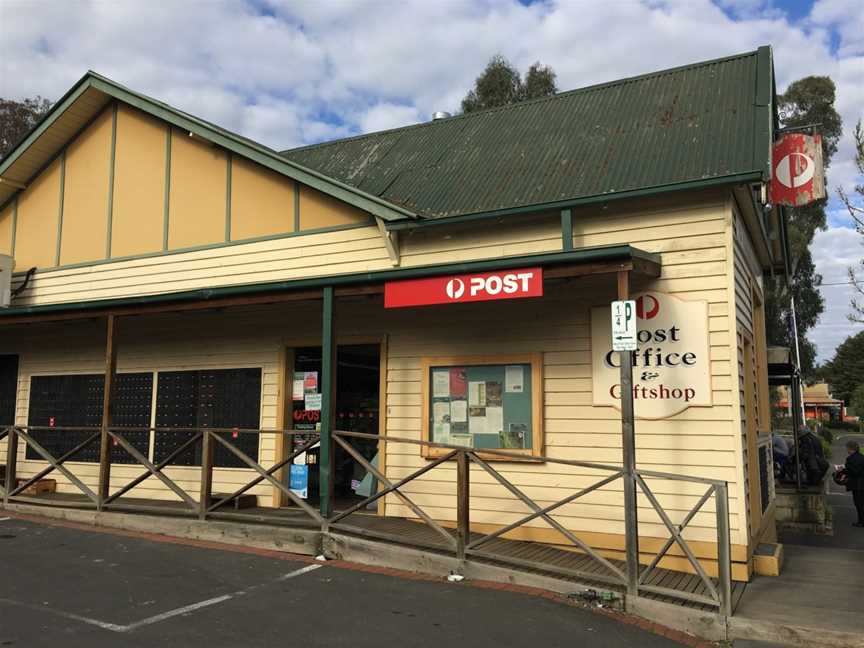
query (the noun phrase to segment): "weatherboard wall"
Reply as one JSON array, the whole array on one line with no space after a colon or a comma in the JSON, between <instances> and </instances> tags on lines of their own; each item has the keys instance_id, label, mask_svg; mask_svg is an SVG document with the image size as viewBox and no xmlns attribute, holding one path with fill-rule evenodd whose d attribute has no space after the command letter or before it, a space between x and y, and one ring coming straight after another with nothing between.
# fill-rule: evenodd
<instances>
[{"instance_id":1,"label":"weatherboard wall","mask_svg":"<svg viewBox=\"0 0 864 648\"><path fill-rule=\"evenodd\" d=\"M736 391L738 420L741 429L742 469L751 548L758 542L763 520L758 453L759 436L770 435L770 409L767 376L767 354L764 306L765 298L761 270L757 262L750 235L737 204L732 202L733 219L729 239L730 251L734 254L735 262L730 272L734 285L736 358L738 386ZM770 519L770 510L765 509L764 517Z\"/></svg>"},{"instance_id":2,"label":"weatherboard wall","mask_svg":"<svg viewBox=\"0 0 864 648\"><path fill-rule=\"evenodd\" d=\"M549 456L612 463L621 462L620 414L614 408L592 406L590 308L616 298L613 274L553 283L543 299L385 311L378 298L336 303L339 335L388 336L386 431L390 436L420 438L421 420L420 365L423 357L534 352L543 353L545 451ZM637 460L642 468L728 480L736 578L747 578L747 516L735 356L732 263L732 212L727 195L718 192L573 211L574 248L627 243L662 256L662 277L635 282L633 290L650 289L708 302L713 406L691 409L663 421L637 421ZM362 226L43 272L26 295L26 304L53 303L170 292L178 290L387 269L391 267L376 227ZM320 305L311 302L294 304L279 311L166 316L164 328L150 331L142 317L139 332L120 341L120 371L192 367L263 366L268 393L262 404L262 425L276 425L281 348L293 339L315 340L320 333ZM456 260L495 258L562 249L560 217L552 213L482 224L430 228L401 235L403 265L412 267ZM618 483L560 509L561 523L614 556L623 548L623 494ZM27 377L38 372L93 371L105 366L98 334L86 345L63 341L56 355L44 346L23 352L19 422L26 422ZM600 476L546 465L500 464L501 473L541 504L552 503ZM486 475L473 471L472 520L479 530L513 522L525 509ZM439 521L455 521L455 480L452 466L443 466L405 487L405 491ZM685 483L651 483L674 522L680 521L705 490ZM716 550L712 501L684 532L711 570ZM425 464L416 446L390 443L384 461L389 478L403 477ZM645 499L639 499L643 558L660 546L667 532ZM561 541L544 523L534 521L513 536L547 542ZM224 490L248 477L248 470L218 470L214 488ZM175 498L160 483L150 479L140 497ZM389 496L385 508L387 515L414 516L395 496ZM168 474L185 475L185 485L194 492L197 469L177 468ZM112 476L119 483L136 469L118 466ZM259 485L254 492L266 502L273 488ZM261 463L272 461L275 445L262 449ZM686 568L684 558L672 557L663 566ZM214 337L198 344L200 330ZM34 462L24 462L23 469L35 472Z\"/></svg>"},{"instance_id":3,"label":"weatherboard wall","mask_svg":"<svg viewBox=\"0 0 864 648\"><path fill-rule=\"evenodd\" d=\"M279 338L275 321L255 314L237 312L225 318L211 313L185 317L170 316L152 317L146 320L118 319L118 372L122 373L234 368L260 368L262 372L260 423L263 428L276 429L282 368L279 362ZM3 340L0 346L5 351L12 349L19 354L19 376L16 420L18 424L27 425L31 377L41 375L74 374L96 374L104 372L104 321L59 325L33 325L25 331L16 330L15 341ZM251 479L250 471L236 468L214 468L213 493L232 492ZM200 467L173 466L165 469L165 474L176 481L193 499L198 500ZM179 498L152 476L130 492L129 497L180 502ZM112 464L111 487L112 493L145 471L142 465ZM69 462L68 467L95 493L98 485L98 463ZM46 466L45 462L26 459L24 445L20 442L17 472L19 477L30 477ZM259 451L262 460L272 461L276 444L275 434L261 436ZM57 470L48 477L58 480L58 492L80 494L79 490ZM249 492L270 501L271 487L263 483ZM5 462L6 443L0 453L0 462ZM154 380L154 393L158 383Z\"/></svg>"},{"instance_id":4,"label":"weatherboard wall","mask_svg":"<svg viewBox=\"0 0 864 648\"><path fill-rule=\"evenodd\" d=\"M684 299L706 300L709 306L710 364L713 406L693 408L662 421L636 421L637 461L642 468L728 480L736 566L736 577L746 577L747 514L742 487L742 452L737 408L736 344L732 334L731 210L724 192L573 211L574 248L627 243L662 256L662 276L655 281L636 280L633 290L660 290ZM570 281L547 292L540 307L529 300L424 309L422 320L400 313L395 317L405 319L405 327L390 327L387 432L394 437L421 437L421 357L543 352L544 390L545 453L549 456L621 464L620 414L614 408L592 406L590 306L605 304L616 297L614 274ZM418 265L561 249L560 216L539 214L530 218L446 228L430 228L412 233L402 240L403 265ZM559 509L559 520L596 546L623 550L622 492L618 484ZM545 506L600 478L553 465L506 464L501 470L512 482ZM478 472L472 496L472 523L487 528L513 522L527 511L486 475ZM455 473L452 467L438 468L404 489L438 519L455 521ZM694 485L650 484L678 522L705 490ZM425 464L415 446L392 444L387 453L387 469L390 479L402 478ZM712 501L686 530L685 537L698 541L703 557L716 552ZM646 500L640 499L640 536L663 537L666 531ZM560 542L562 537L537 520L513 536L548 542ZM414 515L395 495L387 500L387 514ZM642 548L658 547L648 538Z\"/></svg>"},{"instance_id":5,"label":"weatherboard wall","mask_svg":"<svg viewBox=\"0 0 864 648\"><path fill-rule=\"evenodd\" d=\"M370 215L225 150L120 102L109 105L0 211L0 253L12 254L19 277L33 266L38 270L17 303L24 306L178 291L198 286L193 275L166 282L163 272L182 274L190 261L205 256L222 259L227 270L213 273L212 285L228 285L297 277L290 263L303 257L302 265L314 275L316 266L328 265L327 259L310 260L312 253L339 254L339 248L321 249L321 238L273 241L306 233L363 228L380 239L373 254L362 242L356 245L355 266L348 256L338 262L346 272L391 266L373 263L387 255ZM124 291L121 278L129 268L146 269L141 281ZM267 266L256 253L269 251L271 260L287 261L288 267ZM364 237L356 233L326 238L327 242L356 242ZM79 291L82 270L92 273L92 290ZM329 267L317 274L325 274L339 270ZM238 267L238 258L249 262ZM251 247L237 248L247 241Z\"/></svg>"}]
</instances>

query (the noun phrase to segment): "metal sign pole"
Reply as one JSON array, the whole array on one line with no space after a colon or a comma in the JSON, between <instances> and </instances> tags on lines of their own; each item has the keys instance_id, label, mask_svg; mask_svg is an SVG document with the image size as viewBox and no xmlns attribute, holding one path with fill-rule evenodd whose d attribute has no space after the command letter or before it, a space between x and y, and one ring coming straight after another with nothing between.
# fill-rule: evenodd
<instances>
[{"instance_id":1,"label":"metal sign pole","mask_svg":"<svg viewBox=\"0 0 864 648\"><path fill-rule=\"evenodd\" d=\"M620 367L622 430L622 454L624 473L624 502L626 551L628 584L627 593L634 596L638 593L639 567L639 554L635 451L635 422L633 396L632 351L619 351ZM629 271L618 271L618 300L625 300L629 299Z\"/></svg>"},{"instance_id":2,"label":"metal sign pole","mask_svg":"<svg viewBox=\"0 0 864 648\"><path fill-rule=\"evenodd\" d=\"M793 375L793 382L790 386L793 396L793 403L796 409L795 416L793 416L793 439L795 451L795 469L797 490L801 491L801 464L799 448L799 431L806 423L806 413L803 401L803 393L801 377L802 372L799 340L798 336L796 311L794 295L790 295L791 328L795 346L795 371Z\"/></svg>"}]
</instances>

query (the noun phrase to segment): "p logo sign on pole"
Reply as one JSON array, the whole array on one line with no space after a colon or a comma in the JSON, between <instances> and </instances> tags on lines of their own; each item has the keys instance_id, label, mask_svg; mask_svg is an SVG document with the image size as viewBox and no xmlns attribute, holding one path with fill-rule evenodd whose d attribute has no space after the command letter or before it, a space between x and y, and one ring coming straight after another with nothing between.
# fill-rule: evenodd
<instances>
[{"instance_id":1,"label":"p logo sign on pole","mask_svg":"<svg viewBox=\"0 0 864 648\"><path fill-rule=\"evenodd\" d=\"M786 135L775 142L772 157L771 203L792 206L802 206L826 197L822 154L821 135L812 136L796 133Z\"/></svg>"},{"instance_id":2,"label":"p logo sign on pole","mask_svg":"<svg viewBox=\"0 0 864 648\"><path fill-rule=\"evenodd\" d=\"M612 347L614 351L633 351L638 349L637 334L637 302L634 300L612 301L611 309L612 313L611 324Z\"/></svg>"}]
</instances>

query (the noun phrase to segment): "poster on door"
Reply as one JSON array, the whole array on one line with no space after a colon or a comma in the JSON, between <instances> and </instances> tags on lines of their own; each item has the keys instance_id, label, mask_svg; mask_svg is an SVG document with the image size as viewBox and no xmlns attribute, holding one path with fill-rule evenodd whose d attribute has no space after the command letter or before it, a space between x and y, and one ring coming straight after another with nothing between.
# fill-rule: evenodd
<instances>
[{"instance_id":1,"label":"poster on door","mask_svg":"<svg viewBox=\"0 0 864 648\"><path fill-rule=\"evenodd\" d=\"M294 464L290 464L290 479L289 488L293 493L302 499L308 499L309 466L304 464L300 465Z\"/></svg>"},{"instance_id":2,"label":"poster on door","mask_svg":"<svg viewBox=\"0 0 864 648\"><path fill-rule=\"evenodd\" d=\"M707 301L685 301L666 293L647 292L636 295L637 335L638 349L630 352L633 360L633 393L634 411L637 418L660 419L670 417L694 406L710 406L712 402L709 347L708 306ZM591 321L593 394L593 405L611 406L621 410L620 352L613 350L611 335L611 312L608 304L592 309Z\"/></svg>"}]
</instances>

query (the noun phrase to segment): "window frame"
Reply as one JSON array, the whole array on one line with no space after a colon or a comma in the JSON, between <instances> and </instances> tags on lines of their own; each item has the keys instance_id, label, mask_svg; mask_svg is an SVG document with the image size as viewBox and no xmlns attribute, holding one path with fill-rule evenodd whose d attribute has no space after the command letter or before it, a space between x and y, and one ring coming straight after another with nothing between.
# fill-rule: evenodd
<instances>
[{"instance_id":1,"label":"window frame","mask_svg":"<svg viewBox=\"0 0 864 648\"><path fill-rule=\"evenodd\" d=\"M528 364L531 368L531 401L532 447L523 449L499 449L515 455L524 455L525 459L518 456L509 457L494 453L485 453L479 450L478 455L486 461L528 461L530 457L543 457L545 440L544 427L544 414L543 353L538 352L530 353L453 356L421 356L421 440L425 442L433 442L430 437L430 409L431 405L430 390L430 378L432 369L457 366L474 366ZM445 448L431 447L424 444L421 448L421 457L431 460L442 457L452 451Z\"/></svg>"}]
</instances>

